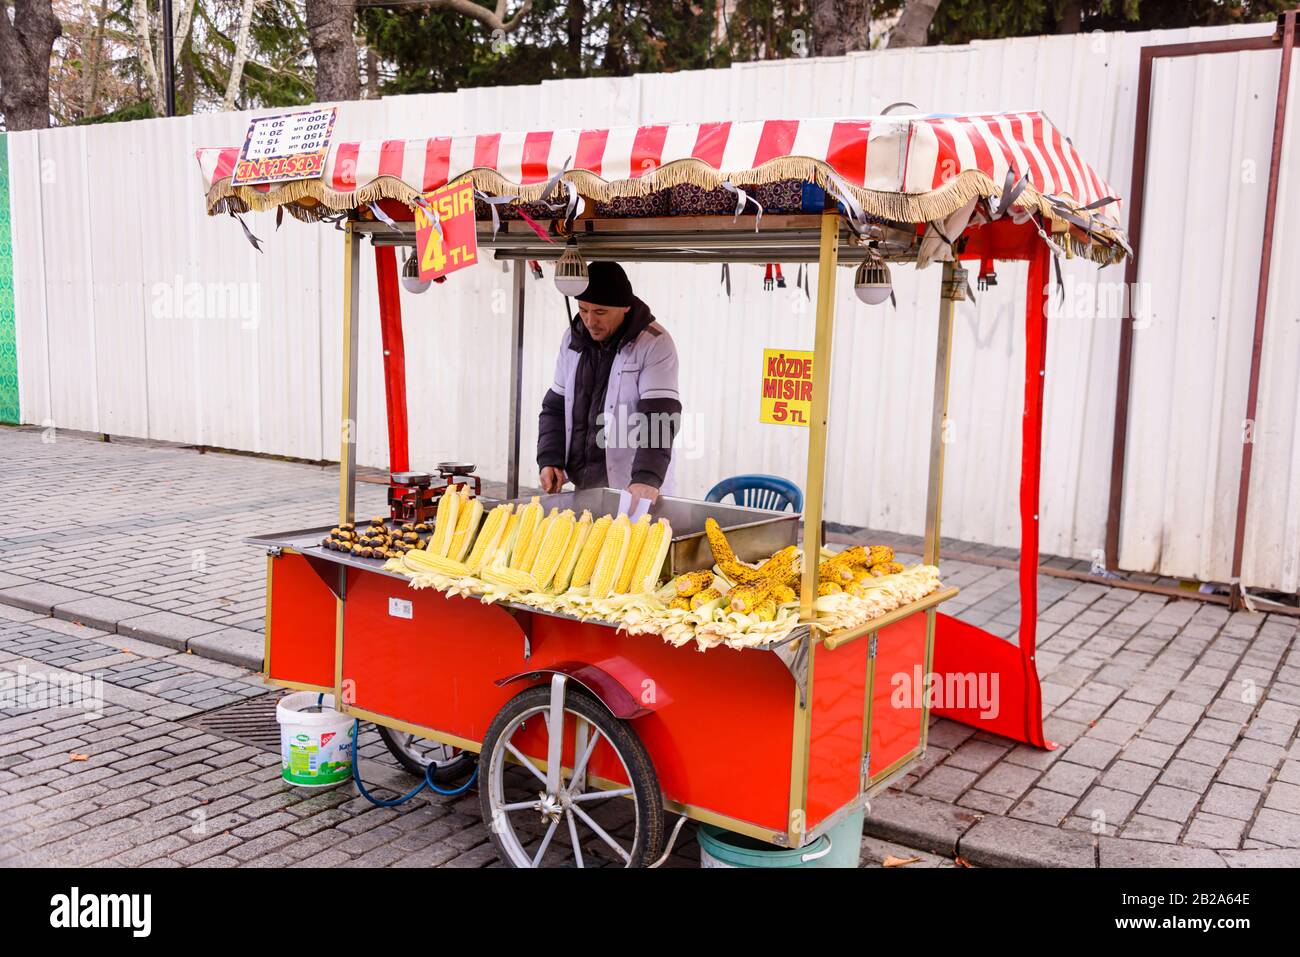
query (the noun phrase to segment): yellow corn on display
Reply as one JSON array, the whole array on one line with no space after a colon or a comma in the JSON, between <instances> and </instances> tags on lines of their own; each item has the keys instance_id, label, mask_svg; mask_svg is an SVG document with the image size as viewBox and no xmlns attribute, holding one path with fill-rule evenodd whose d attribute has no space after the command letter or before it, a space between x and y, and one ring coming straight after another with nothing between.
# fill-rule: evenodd
<instances>
[{"instance_id":1,"label":"yellow corn on display","mask_svg":"<svg viewBox=\"0 0 1300 957\"><path fill-rule=\"evenodd\" d=\"M904 567L901 563L895 562L885 562L873 565L870 567L870 574L875 577L882 577L887 575L896 574L904 571Z\"/></svg>"},{"instance_id":2,"label":"yellow corn on display","mask_svg":"<svg viewBox=\"0 0 1300 957\"><path fill-rule=\"evenodd\" d=\"M538 542L537 554L529 569L540 591L548 588L565 556L565 551L575 524L573 511L567 509L563 512L549 517L544 522L535 538Z\"/></svg>"},{"instance_id":3,"label":"yellow corn on display","mask_svg":"<svg viewBox=\"0 0 1300 957\"><path fill-rule=\"evenodd\" d=\"M499 545L514 507L509 503L497 506L489 513L476 537L472 548L464 561L471 574L476 573L482 565L490 560Z\"/></svg>"},{"instance_id":4,"label":"yellow corn on display","mask_svg":"<svg viewBox=\"0 0 1300 957\"><path fill-rule=\"evenodd\" d=\"M799 557L801 551L795 546L788 546L778 552L759 569L764 573L765 579L773 586L786 583L794 572L795 564Z\"/></svg>"},{"instance_id":5,"label":"yellow corn on display","mask_svg":"<svg viewBox=\"0 0 1300 957\"><path fill-rule=\"evenodd\" d=\"M435 530L426 547L429 553L440 556L447 556L450 545L456 526L461 499L455 486L449 486L440 498L435 515Z\"/></svg>"},{"instance_id":6,"label":"yellow corn on display","mask_svg":"<svg viewBox=\"0 0 1300 957\"><path fill-rule=\"evenodd\" d=\"M499 568L507 568L517 538L522 509L517 509L508 515L506 524L495 550L485 559L481 568L485 568L491 566Z\"/></svg>"},{"instance_id":7,"label":"yellow corn on display","mask_svg":"<svg viewBox=\"0 0 1300 957\"><path fill-rule=\"evenodd\" d=\"M818 587L818 596L824 596L839 593L843 591L843 587L839 583L832 581L821 581Z\"/></svg>"},{"instance_id":8,"label":"yellow corn on display","mask_svg":"<svg viewBox=\"0 0 1300 957\"><path fill-rule=\"evenodd\" d=\"M470 499L467 493L462 492L462 499L458 507L458 515L455 529L446 556L461 563L467 557L484 513L483 504L476 498Z\"/></svg>"},{"instance_id":9,"label":"yellow corn on display","mask_svg":"<svg viewBox=\"0 0 1300 957\"><path fill-rule=\"evenodd\" d=\"M490 566L481 570L480 577L488 583L501 586L522 592L538 592L537 583L530 573L518 570L494 566Z\"/></svg>"},{"instance_id":10,"label":"yellow corn on display","mask_svg":"<svg viewBox=\"0 0 1300 957\"><path fill-rule=\"evenodd\" d=\"M720 564L724 562L736 562L736 557L719 525L715 519L708 517L705 523L705 533L716 562Z\"/></svg>"},{"instance_id":11,"label":"yellow corn on display","mask_svg":"<svg viewBox=\"0 0 1300 957\"><path fill-rule=\"evenodd\" d=\"M667 520L661 518L646 530L636 554L634 562L630 551L627 565L632 566L628 588L623 592L636 594L653 591L658 584L659 576L671 544L672 534L671 527Z\"/></svg>"},{"instance_id":12,"label":"yellow corn on display","mask_svg":"<svg viewBox=\"0 0 1300 957\"><path fill-rule=\"evenodd\" d=\"M414 549L402 556L402 562L408 569L417 574L428 572L451 576L465 576L469 574L469 570L465 564L443 556L436 555L421 549Z\"/></svg>"},{"instance_id":13,"label":"yellow corn on display","mask_svg":"<svg viewBox=\"0 0 1300 957\"><path fill-rule=\"evenodd\" d=\"M797 600L797 594L793 587L785 584L781 584L774 587L770 596L778 605L788 604Z\"/></svg>"},{"instance_id":14,"label":"yellow corn on display","mask_svg":"<svg viewBox=\"0 0 1300 957\"><path fill-rule=\"evenodd\" d=\"M895 561L895 554L893 549L888 546L878 545L869 547L869 557L866 563L872 566L883 563Z\"/></svg>"},{"instance_id":15,"label":"yellow corn on display","mask_svg":"<svg viewBox=\"0 0 1300 957\"><path fill-rule=\"evenodd\" d=\"M689 602L690 607L693 611L704 605L721 598L721 592L716 588L708 588L690 597Z\"/></svg>"},{"instance_id":16,"label":"yellow corn on display","mask_svg":"<svg viewBox=\"0 0 1300 957\"><path fill-rule=\"evenodd\" d=\"M530 571L538 556L544 537L558 519L558 509L554 507L546 514L532 534L524 551L520 565L521 570Z\"/></svg>"},{"instance_id":17,"label":"yellow corn on display","mask_svg":"<svg viewBox=\"0 0 1300 957\"><path fill-rule=\"evenodd\" d=\"M626 514L621 514L611 524L606 535L590 581L588 594L591 599L603 599L609 597L621 574L623 566L626 561L632 534L632 526Z\"/></svg>"},{"instance_id":18,"label":"yellow corn on display","mask_svg":"<svg viewBox=\"0 0 1300 957\"><path fill-rule=\"evenodd\" d=\"M714 576L710 570L702 570L679 575L675 582L676 596L688 598L709 587L713 584Z\"/></svg>"},{"instance_id":19,"label":"yellow corn on display","mask_svg":"<svg viewBox=\"0 0 1300 957\"><path fill-rule=\"evenodd\" d=\"M585 509L580 519L574 524L564 548L563 556L549 587L551 593L558 594L568 589L579 558L584 548L593 526L592 514Z\"/></svg>"},{"instance_id":20,"label":"yellow corn on display","mask_svg":"<svg viewBox=\"0 0 1300 957\"><path fill-rule=\"evenodd\" d=\"M640 554L641 548L647 537L650 527L649 516L645 513L632 526L626 559L620 570L612 590L618 594L627 594L631 586L632 578Z\"/></svg>"},{"instance_id":21,"label":"yellow corn on display","mask_svg":"<svg viewBox=\"0 0 1300 957\"><path fill-rule=\"evenodd\" d=\"M777 607L776 603L770 596L758 604L754 611L755 616L761 621L771 621L775 618Z\"/></svg>"},{"instance_id":22,"label":"yellow corn on display","mask_svg":"<svg viewBox=\"0 0 1300 957\"><path fill-rule=\"evenodd\" d=\"M668 602L668 608L687 611L691 609L691 604L692 598L687 596L679 596Z\"/></svg>"},{"instance_id":23,"label":"yellow corn on display","mask_svg":"<svg viewBox=\"0 0 1300 957\"><path fill-rule=\"evenodd\" d=\"M609 516L603 516L596 520L578 557L571 579L570 587L579 588L589 585L613 519Z\"/></svg>"},{"instance_id":24,"label":"yellow corn on display","mask_svg":"<svg viewBox=\"0 0 1300 957\"><path fill-rule=\"evenodd\" d=\"M525 561L531 541L543 518L544 511L538 496L534 496L530 502L519 510L519 524L509 562L509 567L518 570L526 569Z\"/></svg>"},{"instance_id":25,"label":"yellow corn on display","mask_svg":"<svg viewBox=\"0 0 1300 957\"><path fill-rule=\"evenodd\" d=\"M833 558L819 563L818 574L819 581L829 581L843 584L853 581L853 570L851 566L842 564Z\"/></svg>"},{"instance_id":26,"label":"yellow corn on display","mask_svg":"<svg viewBox=\"0 0 1300 957\"><path fill-rule=\"evenodd\" d=\"M832 560L844 565L855 567L866 565L870 563L870 550L864 546L852 546L835 555Z\"/></svg>"}]
</instances>

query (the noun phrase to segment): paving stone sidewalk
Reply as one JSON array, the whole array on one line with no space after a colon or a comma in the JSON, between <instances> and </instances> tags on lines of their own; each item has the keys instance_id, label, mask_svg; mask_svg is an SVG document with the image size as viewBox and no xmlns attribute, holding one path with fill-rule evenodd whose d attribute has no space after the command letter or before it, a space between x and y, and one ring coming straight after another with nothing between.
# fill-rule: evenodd
<instances>
[{"instance_id":1,"label":"paving stone sidewalk","mask_svg":"<svg viewBox=\"0 0 1300 957\"><path fill-rule=\"evenodd\" d=\"M48 710L0 716L0 863L226 864L295 863L488 864L493 860L472 799L440 799L397 811L371 810L350 787L307 797L278 781L275 757L187 725L192 716L268 691L253 672L260 662L264 561L258 549L241 543L246 535L328 523L337 472L295 463L73 436L46 443L40 432L0 428L0 667L101 675L109 702L100 718ZM1040 583L1039 650L1047 734L1062 747L1048 753L936 719L924 765L874 801L863 846L864 863L919 856L916 864L1111 866L1191 864L1239 866L1300 866L1300 653L1295 617L1235 613L1218 606L1043 576ZM1018 621L1015 572L970 562L943 562L943 578L963 591L945 610L1015 641ZM361 514L382 509L383 487L360 486ZM199 810L232 826L192 832ZM380 767L388 759L376 739L364 749ZM688 865L699 853L689 841L673 860ZM410 782L392 767L394 788ZM71 751L90 754L86 762L70 762Z\"/></svg>"}]
</instances>

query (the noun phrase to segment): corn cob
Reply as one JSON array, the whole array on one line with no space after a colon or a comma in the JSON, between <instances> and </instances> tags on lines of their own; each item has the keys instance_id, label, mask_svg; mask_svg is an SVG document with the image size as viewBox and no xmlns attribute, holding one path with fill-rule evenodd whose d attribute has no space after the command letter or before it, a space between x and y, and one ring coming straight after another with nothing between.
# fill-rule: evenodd
<instances>
[{"instance_id":1,"label":"corn cob","mask_svg":"<svg viewBox=\"0 0 1300 957\"><path fill-rule=\"evenodd\" d=\"M673 599L668 603L668 608L679 610L690 610L691 606L691 597L684 596L680 596Z\"/></svg>"},{"instance_id":2,"label":"corn cob","mask_svg":"<svg viewBox=\"0 0 1300 957\"><path fill-rule=\"evenodd\" d=\"M573 572L570 587L577 588L589 585L613 519L609 516L601 516L594 524L580 553Z\"/></svg>"},{"instance_id":3,"label":"corn cob","mask_svg":"<svg viewBox=\"0 0 1300 957\"><path fill-rule=\"evenodd\" d=\"M456 486L449 486L440 498L435 517L435 530L426 547L428 552L435 555L446 556L456 527L460 500Z\"/></svg>"},{"instance_id":4,"label":"corn cob","mask_svg":"<svg viewBox=\"0 0 1300 957\"><path fill-rule=\"evenodd\" d=\"M835 558L819 563L818 574L819 581L825 581L836 582L841 584L851 582L853 578L853 569L849 566L839 563Z\"/></svg>"},{"instance_id":5,"label":"corn cob","mask_svg":"<svg viewBox=\"0 0 1300 957\"><path fill-rule=\"evenodd\" d=\"M517 534L509 560L509 567L518 570L526 569L524 562L533 536L542 520L544 511L538 496L534 496L528 505L519 510L520 515Z\"/></svg>"},{"instance_id":6,"label":"corn cob","mask_svg":"<svg viewBox=\"0 0 1300 957\"><path fill-rule=\"evenodd\" d=\"M448 549L447 556L459 562L464 561L469 552L484 512L483 504L476 498L470 499L466 493L462 493L462 500L459 506L456 526Z\"/></svg>"},{"instance_id":7,"label":"corn cob","mask_svg":"<svg viewBox=\"0 0 1300 957\"><path fill-rule=\"evenodd\" d=\"M496 566L490 566L480 571L480 577L488 583L498 585L522 592L538 592L537 584L532 575L524 571Z\"/></svg>"},{"instance_id":8,"label":"corn cob","mask_svg":"<svg viewBox=\"0 0 1300 957\"><path fill-rule=\"evenodd\" d=\"M705 523L705 532L716 562L720 564L725 561L734 562L736 557L719 525L715 519L708 517Z\"/></svg>"},{"instance_id":9,"label":"corn cob","mask_svg":"<svg viewBox=\"0 0 1300 957\"><path fill-rule=\"evenodd\" d=\"M578 561L593 527L592 517L589 510L584 510L582 516L575 524L565 545L564 556L550 585L551 594L560 594L568 588Z\"/></svg>"},{"instance_id":10,"label":"corn cob","mask_svg":"<svg viewBox=\"0 0 1300 957\"><path fill-rule=\"evenodd\" d=\"M761 621L771 621L775 618L777 606L776 602L770 597L768 597L758 604L754 611L755 616Z\"/></svg>"},{"instance_id":11,"label":"corn cob","mask_svg":"<svg viewBox=\"0 0 1300 957\"><path fill-rule=\"evenodd\" d=\"M640 517L631 529L626 560L623 564L616 578L613 591L619 594L627 594L631 586L633 573L638 562L642 546L645 542L650 529L649 517L646 513Z\"/></svg>"},{"instance_id":12,"label":"corn cob","mask_svg":"<svg viewBox=\"0 0 1300 957\"><path fill-rule=\"evenodd\" d=\"M713 572L707 570L681 574L676 580L676 596L688 598L712 585L714 578Z\"/></svg>"},{"instance_id":13,"label":"corn cob","mask_svg":"<svg viewBox=\"0 0 1300 957\"><path fill-rule=\"evenodd\" d=\"M480 567L492 557L501 540L513 511L513 505L503 504L496 507L489 513L476 537L471 551L465 559L465 563L471 574L477 573Z\"/></svg>"},{"instance_id":14,"label":"corn cob","mask_svg":"<svg viewBox=\"0 0 1300 957\"><path fill-rule=\"evenodd\" d=\"M597 562L590 581L588 594L593 599L603 599L609 597L620 575L627 556L632 533L631 524L626 514L621 514L612 522L605 536Z\"/></svg>"},{"instance_id":15,"label":"corn cob","mask_svg":"<svg viewBox=\"0 0 1300 957\"><path fill-rule=\"evenodd\" d=\"M843 591L843 587L839 583L832 581L821 581L818 587L818 596L824 596L839 593Z\"/></svg>"},{"instance_id":16,"label":"corn cob","mask_svg":"<svg viewBox=\"0 0 1300 957\"><path fill-rule=\"evenodd\" d=\"M446 557L433 554L425 550L413 549L404 554L401 559L406 568L415 573L431 572L451 576L465 576L469 574L469 570L465 564Z\"/></svg>"},{"instance_id":17,"label":"corn cob","mask_svg":"<svg viewBox=\"0 0 1300 957\"><path fill-rule=\"evenodd\" d=\"M671 544L672 534L671 526L666 519L661 519L647 530L634 562L630 556L628 564L633 565L628 591L632 593L641 593L653 591L658 584L659 575Z\"/></svg>"},{"instance_id":18,"label":"corn cob","mask_svg":"<svg viewBox=\"0 0 1300 957\"><path fill-rule=\"evenodd\" d=\"M869 547L869 558L866 564L874 566L882 563L894 561L895 557L894 550L888 546L878 545Z\"/></svg>"},{"instance_id":19,"label":"corn cob","mask_svg":"<svg viewBox=\"0 0 1300 957\"><path fill-rule=\"evenodd\" d=\"M719 570L731 581L737 584L755 584L763 580L764 575L761 569L754 568L737 560L718 561Z\"/></svg>"},{"instance_id":20,"label":"corn cob","mask_svg":"<svg viewBox=\"0 0 1300 957\"><path fill-rule=\"evenodd\" d=\"M547 590L565 556L565 551L575 524L573 511L566 509L564 512L546 519L538 533L535 537L539 542L537 555L529 570L537 584L539 590Z\"/></svg>"},{"instance_id":21,"label":"corn cob","mask_svg":"<svg viewBox=\"0 0 1300 957\"><path fill-rule=\"evenodd\" d=\"M800 555L800 550L795 546L788 546L778 552L762 566L761 570L773 587L785 583L794 573L795 563Z\"/></svg>"},{"instance_id":22,"label":"corn cob","mask_svg":"<svg viewBox=\"0 0 1300 957\"><path fill-rule=\"evenodd\" d=\"M791 603L797 599L797 595L793 587L785 584L781 584L774 587L771 593L770 597L779 605Z\"/></svg>"},{"instance_id":23,"label":"corn cob","mask_svg":"<svg viewBox=\"0 0 1300 957\"><path fill-rule=\"evenodd\" d=\"M509 566L509 560L516 542L521 518L522 509L517 509L508 515L506 524L495 550L489 553L489 557L485 558L481 568L492 566L499 568L505 568Z\"/></svg>"},{"instance_id":24,"label":"corn cob","mask_svg":"<svg viewBox=\"0 0 1300 957\"><path fill-rule=\"evenodd\" d=\"M887 575L896 574L904 571L904 567L901 563L895 562L884 562L870 566L870 574L875 577L882 577Z\"/></svg>"},{"instance_id":25,"label":"corn cob","mask_svg":"<svg viewBox=\"0 0 1300 957\"><path fill-rule=\"evenodd\" d=\"M708 588L690 597L689 602L690 608L694 610L717 599L721 598L721 592L716 588Z\"/></svg>"},{"instance_id":26,"label":"corn cob","mask_svg":"<svg viewBox=\"0 0 1300 957\"><path fill-rule=\"evenodd\" d=\"M747 614L753 612L761 602L766 600L773 586L765 582L751 585L740 585L729 592L729 607L731 611Z\"/></svg>"}]
</instances>

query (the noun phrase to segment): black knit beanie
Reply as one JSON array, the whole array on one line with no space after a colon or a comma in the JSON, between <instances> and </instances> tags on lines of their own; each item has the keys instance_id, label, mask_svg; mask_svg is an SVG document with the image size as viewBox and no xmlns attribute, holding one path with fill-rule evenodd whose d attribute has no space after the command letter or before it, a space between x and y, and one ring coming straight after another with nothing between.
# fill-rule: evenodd
<instances>
[{"instance_id":1,"label":"black knit beanie","mask_svg":"<svg viewBox=\"0 0 1300 957\"><path fill-rule=\"evenodd\" d=\"M576 296L577 300L596 305L618 307L627 307L632 304L633 294L630 282L622 266L615 262L598 261L588 264L588 284L585 290Z\"/></svg>"}]
</instances>

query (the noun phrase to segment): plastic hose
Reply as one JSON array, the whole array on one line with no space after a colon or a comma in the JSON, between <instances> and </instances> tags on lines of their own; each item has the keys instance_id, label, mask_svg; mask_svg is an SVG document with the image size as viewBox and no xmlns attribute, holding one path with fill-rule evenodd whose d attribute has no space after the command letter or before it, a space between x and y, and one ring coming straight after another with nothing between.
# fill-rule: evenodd
<instances>
[{"instance_id":1,"label":"plastic hose","mask_svg":"<svg viewBox=\"0 0 1300 957\"><path fill-rule=\"evenodd\" d=\"M353 745L354 749L353 760L353 778L360 794L377 807L393 807L406 803L427 788L436 793L446 796L455 796L466 792L476 781L478 768L476 767L468 780L463 785L453 789L445 789L434 783L432 775L435 766L431 763L426 767L424 780L408 793L393 799L384 800L372 796L366 788L360 775L359 736L359 720L354 720Z\"/></svg>"}]
</instances>

